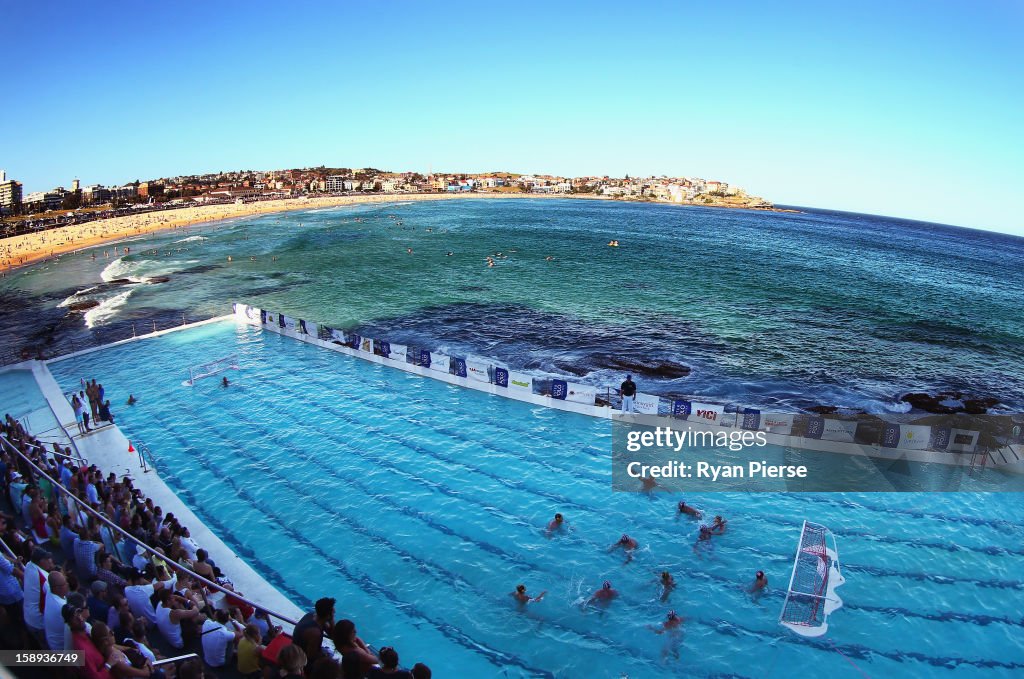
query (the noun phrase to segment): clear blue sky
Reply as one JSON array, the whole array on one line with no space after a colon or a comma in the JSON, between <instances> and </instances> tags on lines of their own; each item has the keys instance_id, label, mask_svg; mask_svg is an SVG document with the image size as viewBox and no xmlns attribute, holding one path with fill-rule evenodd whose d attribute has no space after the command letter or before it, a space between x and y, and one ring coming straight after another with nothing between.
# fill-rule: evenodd
<instances>
[{"instance_id":1,"label":"clear blue sky","mask_svg":"<svg viewBox=\"0 0 1024 679\"><path fill-rule=\"evenodd\" d=\"M0 0L0 34L6 74L0 108L0 164L30 192L68 184L76 176L87 184L244 168L265 169L321 165L378 167L393 170L512 171L564 174L693 175L735 183L777 202L900 216L1024 234L1019 201L1024 192L1024 4L1017 0L965 2L862 2L438 3L414 2L65 3Z\"/></svg>"}]
</instances>

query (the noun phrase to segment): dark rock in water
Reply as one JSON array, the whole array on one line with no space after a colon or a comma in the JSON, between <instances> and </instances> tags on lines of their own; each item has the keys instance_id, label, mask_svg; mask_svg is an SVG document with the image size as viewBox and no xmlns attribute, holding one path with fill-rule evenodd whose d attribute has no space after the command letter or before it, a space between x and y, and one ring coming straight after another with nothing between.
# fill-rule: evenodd
<instances>
[{"instance_id":1,"label":"dark rock in water","mask_svg":"<svg viewBox=\"0 0 1024 679\"><path fill-rule=\"evenodd\" d=\"M109 284L114 285L122 285L135 283L129 279L125 278L117 278L119 279L114 279L108 282Z\"/></svg>"},{"instance_id":2,"label":"dark rock in water","mask_svg":"<svg viewBox=\"0 0 1024 679\"><path fill-rule=\"evenodd\" d=\"M629 373L650 377L673 379L688 376L692 369L688 366L666 360L655 360L647 362L620 356L604 357L601 361L605 367Z\"/></svg>"},{"instance_id":3,"label":"dark rock in water","mask_svg":"<svg viewBox=\"0 0 1024 679\"><path fill-rule=\"evenodd\" d=\"M166 276L156 276L158 277L153 277L146 279L146 282L152 284L169 282L170 278Z\"/></svg>"},{"instance_id":4,"label":"dark rock in water","mask_svg":"<svg viewBox=\"0 0 1024 679\"><path fill-rule=\"evenodd\" d=\"M998 404L998 399L987 397L963 399L963 394L959 392L941 392L935 395L913 392L903 396L900 400L910 404L913 408L936 414L953 414L963 412L976 415L986 413L988 409Z\"/></svg>"},{"instance_id":5,"label":"dark rock in water","mask_svg":"<svg viewBox=\"0 0 1024 679\"><path fill-rule=\"evenodd\" d=\"M100 302L95 300L85 300L83 301L74 303L69 305L68 308L71 312L81 312L99 306Z\"/></svg>"},{"instance_id":6,"label":"dark rock in water","mask_svg":"<svg viewBox=\"0 0 1024 679\"><path fill-rule=\"evenodd\" d=\"M569 364L565 364L556 362L555 367L565 372L581 377L588 374L589 370Z\"/></svg>"},{"instance_id":7,"label":"dark rock in water","mask_svg":"<svg viewBox=\"0 0 1024 679\"><path fill-rule=\"evenodd\" d=\"M838 411L838 407L836 406L815 405L809 407L805 409L810 412L823 415L828 414L833 414Z\"/></svg>"}]
</instances>

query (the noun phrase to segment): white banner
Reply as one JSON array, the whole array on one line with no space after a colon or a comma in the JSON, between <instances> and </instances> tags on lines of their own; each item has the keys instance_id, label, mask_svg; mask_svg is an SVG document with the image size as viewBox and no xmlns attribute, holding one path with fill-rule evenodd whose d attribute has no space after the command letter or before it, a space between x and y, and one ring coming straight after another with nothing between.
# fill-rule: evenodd
<instances>
[{"instance_id":1,"label":"white banner","mask_svg":"<svg viewBox=\"0 0 1024 679\"><path fill-rule=\"evenodd\" d=\"M583 385L571 383L567 383L567 392L565 400L590 405L594 405L598 388L590 385Z\"/></svg>"},{"instance_id":2,"label":"white banner","mask_svg":"<svg viewBox=\"0 0 1024 679\"><path fill-rule=\"evenodd\" d=\"M486 383L490 381L488 371L488 364L482 361L467 358L466 365L467 377L474 380L484 382Z\"/></svg>"},{"instance_id":3,"label":"white banner","mask_svg":"<svg viewBox=\"0 0 1024 679\"><path fill-rule=\"evenodd\" d=\"M430 369L445 373L448 373L450 368L450 356L435 352L430 352Z\"/></svg>"},{"instance_id":4,"label":"white banner","mask_svg":"<svg viewBox=\"0 0 1024 679\"><path fill-rule=\"evenodd\" d=\"M847 421L825 418L821 439L826 440L845 442L851 443L855 442L855 434L857 427L857 421Z\"/></svg>"},{"instance_id":5,"label":"white banner","mask_svg":"<svg viewBox=\"0 0 1024 679\"><path fill-rule=\"evenodd\" d=\"M284 325L284 329L295 332L297 330L297 326L296 319L287 316L281 313L281 319L283 319Z\"/></svg>"},{"instance_id":6,"label":"white banner","mask_svg":"<svg viewBox=\"0 0 1024 679\"><path fill-rule=\"evenodd\" d=\"M784 435L791 435L794 418L792 414L768 414L762 413L760 417L759 429L769 433Z\"/></svg>"},{"instance_id":7,"label":"white banner","mask_svg":"<svg viewBox=\"0 0 1024 679\"><path fill-rule=\"evenodd\" d=\"M367 337L363 337L360 341L359 349L364 352L373 354L373 345L374 339Z\"/></svg>"},{"instance_id":8,"label":"white banner","mask_svg":"<svg viewBox=\"0 0 1024 679\"><path fill-rule=\"evenodd\" d=\"M660 400L659 396L638 392L634 396L634 412L647 415L657 415Z\"/></svg>"},{"instance_id":9,"label":"white banner","mask_svg":"<svg viewBox=\"0 0 1024 679\"><path fill-rule=\"evenodd\" d=\"M398 344L390 343L390 351L389 358L403 363L407 361L407 346Z\"/></svg>"},{"instance_id":10,"label":"white banner","mask_svg":"<svg viewBox=\"0 0 1024 679\"><path fill-rule=\"evenodd\" d=\"M519 372L509 371L509 381L508 388L511 390L517 390L521 392L532 393L532 376L528 374Z\"/></svg>"},{"instance_id":11,"label":"white banner","mask_svg":"<svg viewBox=\"0 0 1024 679\"><path fill-rule=\"evenodd\" d=\"M331 336L334 341L341 342L343 345L346 341L346 338L344 332L340 330L331 328Z\"/></svg>"},{"instance_id":12,"label":"white banner","mask_svg":"<svg viewBox=\"0 0 1024 679\"><path fill-rule=\"evenodd\" d=\"M979 432L959 429L952 429L950 433L950 440L946 448L948 452L969 453L974 453L979 437Z\"/></svg>"},{"instance_id":13,"label":"white banner","mask_svg":"<svg viewBox=\"0 0 1024 679\"><path fill-rule=\"evenodd\" d=\"M931 427L926 425L900 425L900 440L897 446L898 449L919 450L923 450L928 448L930 443Z\"/></svg>"},{"instance_id":14,"label":"white banner","mask_svg":"<svg viewBox=\"0 0 1024 679\"><path fill-rule=\"evenodd\" d=\"M722 405L693 402L691 405L691 413L688 418L689 420L719 425L722 424L722 420L724 413L724 406Z\"/></svg>"}]
</instances>

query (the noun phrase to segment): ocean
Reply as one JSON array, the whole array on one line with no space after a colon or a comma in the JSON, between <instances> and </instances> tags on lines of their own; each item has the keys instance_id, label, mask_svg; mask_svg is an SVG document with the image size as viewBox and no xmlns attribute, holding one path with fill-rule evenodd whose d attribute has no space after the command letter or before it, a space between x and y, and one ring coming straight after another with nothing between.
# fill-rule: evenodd
<instances>
[{"instance_id":1,"label":"ocean","mask_svg":"<svg viewBox=\"0 0 1024 679\"><path fill-rule=\"evenodd\" d=\"M787 411L826 406L880 413L907 410L899 398L909 391L997 399L996 412L1018 412L1024 402L1024 239L990 232L876 216L809 209L788 213L581 200L471 200L381 204L266 215L176 230L85 250L12 273L0 281L0 354L41 350L50 357L89 342L113 340L176 323L228 313L236 300L395 342L434 347L449 354L485 356L537 375L560 375L577 382L611 386L631 372L643 391ZM99 303L86 311L69 310L82 301Z\"/></svg>"}]
</instances>

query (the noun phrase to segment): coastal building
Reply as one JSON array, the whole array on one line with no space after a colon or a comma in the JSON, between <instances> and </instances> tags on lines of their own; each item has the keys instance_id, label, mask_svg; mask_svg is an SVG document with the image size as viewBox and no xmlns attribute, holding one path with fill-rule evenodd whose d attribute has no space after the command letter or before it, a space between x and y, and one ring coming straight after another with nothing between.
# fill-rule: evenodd
<instances>
[{"instance_id":1,"label":"coastal building","mask_svg":"<svg viewBox=\"0 0 1024 679\"><path fill-rule=\"evenodd\" d=\"M0 210L7 211L12 211L18 208L22 202L22 184L12 179L7 179L5 170L0 170Z\"/></svg>"},{"instance_id":2,"label":"coastal building","mask_svg":"<svg viewBox=\"0 0 1024 679\"><path fill-rule=\"evenodd\" d=\"M332 175L327 177L326 182L326 191L331 192L339 192L351 190L351 186L352 182L342 175ZM349 186L347 189L345 185L346 182Z\"/></svg>"}]
</instances>

